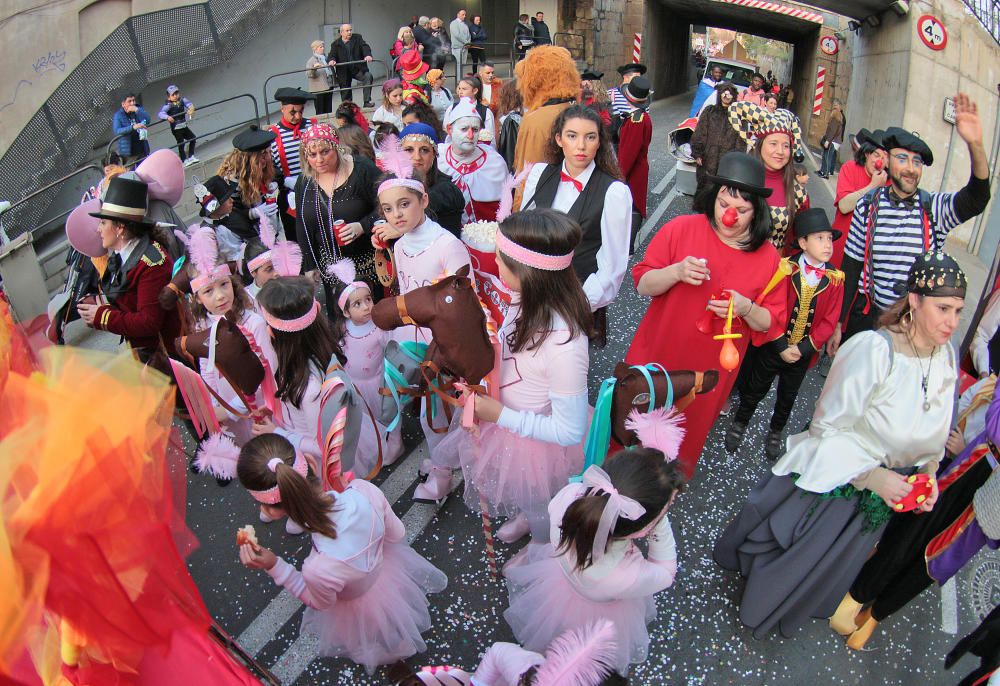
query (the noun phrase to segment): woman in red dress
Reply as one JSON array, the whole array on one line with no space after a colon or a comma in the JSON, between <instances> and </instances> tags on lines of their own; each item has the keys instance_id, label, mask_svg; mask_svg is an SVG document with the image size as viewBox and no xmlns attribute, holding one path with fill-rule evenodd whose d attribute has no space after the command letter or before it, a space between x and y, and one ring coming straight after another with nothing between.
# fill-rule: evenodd
<instances>
[{"instance_id":1,"label":"woman in red dress","mask_svg":"<svg viewBox=\"0 0 1000 686\"><path fill-rule=\"evenodd\" d=\"M871 132L863 128L854 136L859 146L853 159L844 163L839 171L835 199L837 212L832 227L842 233L841 238L834 242L834 252L830 261L837 269L841 268L847 236L855 207L865 195L876 188L886 185L888 179L887 175L888 155L882 143L883 130Z\"/></svg>"},{"instance_id":2,"label":"woman in red dress","mask_svg":"<svg viewBox=\"0 0 1000 686\"><path fill-rule=\"evenodd\" d=\"M709 431L736 379L736 370L722 371L719 357L724 342L712 339L721 332L732 296L734 317L731 331L743 335L734 341L741 359L752 339L765 340L769 327L785 321L786 296L783 285L768 287L781 262L777 251L769 241L771 223L766 198L771 192L764 185L764 164L744 153L730 152L721 159L717 175L710 175L705 215L685 215L668 222L652 240L642 261L633 268L632 275L639 294L654 298L638 328L626 358L628 364L662 363L667 369L720 370L720 381L714 390L702 396L685 411L687 432L680 449L679 462L690 479Z\"/></svg>"}]
</instances>

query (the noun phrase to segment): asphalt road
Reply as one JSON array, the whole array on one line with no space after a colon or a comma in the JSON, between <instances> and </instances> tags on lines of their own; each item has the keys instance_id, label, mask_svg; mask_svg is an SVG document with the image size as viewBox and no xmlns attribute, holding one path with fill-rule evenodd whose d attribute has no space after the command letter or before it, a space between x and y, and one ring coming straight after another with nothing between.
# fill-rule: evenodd
<instances>
[{"instance_id":1,"label":"asphalt road","mask_svg":"<svg viewBox=\"0 0 1000 686\"><path fill-rule=\"evenodd\" d=\"M658 617L651 627L650 659L633 670L632 683L652 686L672 684L954 684L961 676L943 671L943 657L956 640L955 630L965 633L978 623L974 612L995 605L1000 594L1000 556L983 554L967 567L950 590L932 589L878 630L864 653L849 652L822 621L811 622L792 639L755 640L736 618L741 584L711 561L711 548L719 532L742 504L747 491L767 469L762 446L770 398L759 411L739 454L727 455L722 447L723 418L709 436L697 476L670 513L679 549L679 571L674 586L657 596ZM262 543L297 564L308 554L308 538L285 535L282 523L261 524L254 501L236 484L221 489L213 479L188 474L188 522L202 545L189 559L189 567L214 618L287 684L387 684L384 670L370 676L347 660L317 658L315 641L298 633L303 608L262 573L245 569L239 564L233 535L239 526L253 522ZM490 580L485 563L481 521L454 495L441 508L412 502L411 496L422 451L420 430L411 419L404 434L410 454L376 479L406 526L413 547L449 575L449 587L431 598L432 630L425 635L429 651L410 660L413 665L455 664L473 670L482 651L494 641L514 640L501 615L508 602L504 585ZM657 102L652 109L655 128L651 162L650 230L647 237L667 221L690 210L690 199L675 192L665 134L687 114L688 97ZM646 306L627 279L610 310L609 347L592 353L591 392L622 358ZM789 427L804 427L824 379L816 369L807 377ZM831 186L814 177L809 186L813 205L832 209ZM518 549L496 542L501 564ZM959 663L959 675L972 670L972 657Z\"/></svg>"}]
</instances>

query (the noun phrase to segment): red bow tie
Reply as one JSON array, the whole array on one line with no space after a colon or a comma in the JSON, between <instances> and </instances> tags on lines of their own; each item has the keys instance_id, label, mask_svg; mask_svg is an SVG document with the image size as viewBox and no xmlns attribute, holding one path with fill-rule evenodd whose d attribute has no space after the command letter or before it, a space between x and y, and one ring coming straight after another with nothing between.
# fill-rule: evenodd
<instances>
[{"instance_id":1,"label":"red bow tie","mask_svg":"<svg viewBox=\"0 0 1000 686\"><path fill-rule=\"evenodd\" d=\"M570 176L564 172L560 172L560 182L566 182L571 183L576 189L578 193L582 193L583 187L582 183L578 180Z\"/></svg>"},{"instance_id":2,"label":"red bow tie","mask_svg":"<svg viewBox=\"0 0 1000 686\"><path fill-rule=\"evenodd\" d=\"M806 263L805 267L805 271L807 275L812 274L818 278L822 278L825 276L826 270L824 267L815 267L807 263Z\"/></svg>"}]
</instances>

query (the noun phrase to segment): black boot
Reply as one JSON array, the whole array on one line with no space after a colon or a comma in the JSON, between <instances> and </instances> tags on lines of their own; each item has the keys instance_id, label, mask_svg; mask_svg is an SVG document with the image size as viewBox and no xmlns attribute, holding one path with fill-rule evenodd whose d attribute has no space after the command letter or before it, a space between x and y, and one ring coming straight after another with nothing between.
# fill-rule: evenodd
<instances>
[{"instance_id":1,"label":"black boot","mask_svg":"<svg viewBox=\"0 0 1000 686\"><path fill-rule=\"evenodd\" d=\"M734 420L726 432L724 440L724 445L727 451L731 453L735 452L740 445L744 436L747 427L746 423L741 422Z\"/></svg>"},{"instance_id":2,"label":"black boot","mask_svg":"<svg viewBox=\"0 0 1000 686\"><path fill-rule=\"evenodd\" d=\"M782 430L776 431L772 429L768 433L765 444L765 454L769 460L774 461L778 459L783 454L785 447Z\"/></svg>"}]
</instances>

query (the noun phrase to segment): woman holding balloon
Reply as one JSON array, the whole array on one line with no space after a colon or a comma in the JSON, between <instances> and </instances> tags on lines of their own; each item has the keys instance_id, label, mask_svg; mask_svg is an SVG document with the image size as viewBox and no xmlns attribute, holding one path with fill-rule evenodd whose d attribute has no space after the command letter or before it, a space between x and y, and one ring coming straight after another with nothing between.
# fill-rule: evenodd
<instances>
[{"instance_id":1,"label":"woman holding balloon","mask_svg":"<svg viewBox=\"0 0 1000 686\"><path fill-rule=\"evenodd\" d=\"M777 251L768 240L771 227L766 197L771 193L764 185L764 164L744 153L732 152L721 158L717 174L709 176L705 214L681 216L664 225L650 243L642 261L633 268L632 275L639 294L654 298L637 330L625 361L630 364L661 363L673 369L722 370L718 386L685 411L687 430L678 459L687 478L691 478L708 433L732 387L741 360L751 340L763 342L773 322L785 322L785 280L776 278L780 259Z\"/></svg>"}]
</instances>

